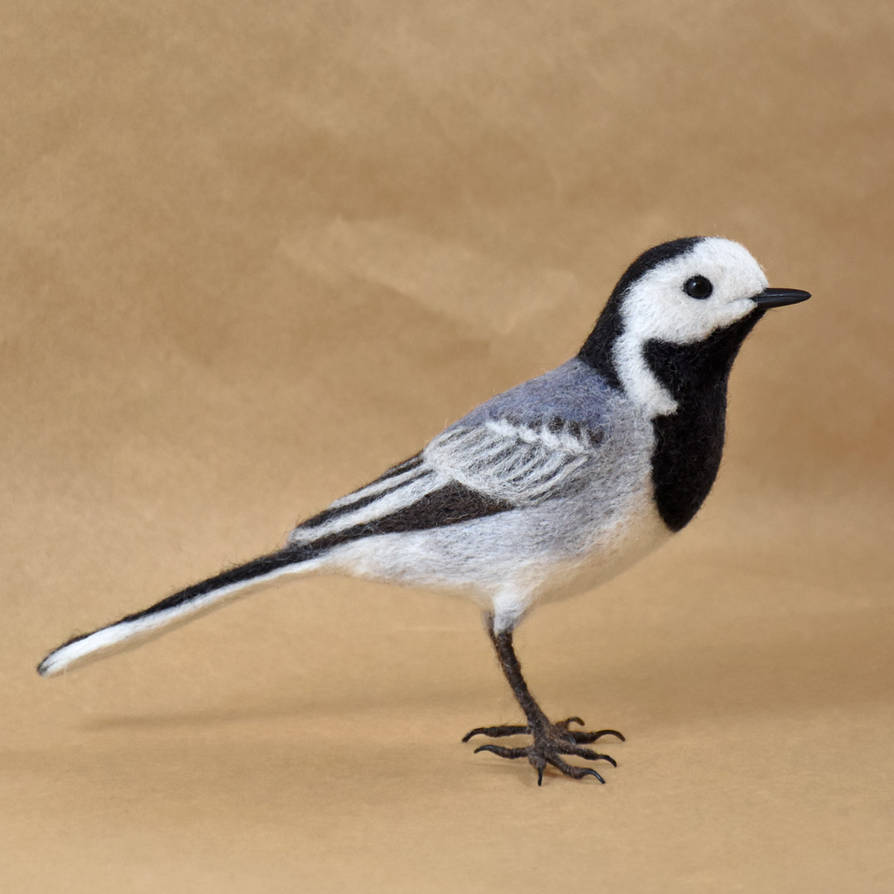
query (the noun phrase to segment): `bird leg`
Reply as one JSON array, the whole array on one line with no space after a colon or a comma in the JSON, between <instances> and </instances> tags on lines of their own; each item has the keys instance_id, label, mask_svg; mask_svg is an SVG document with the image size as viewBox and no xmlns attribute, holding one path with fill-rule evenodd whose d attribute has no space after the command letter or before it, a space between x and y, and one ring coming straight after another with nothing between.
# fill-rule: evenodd
<instances>
[{"instance_id":1,"label":"bird leg","mask_svg":"<svg viewBox=\"0 0 894 894\"><path fill-rule=\"evenodd\" d=\"M488 631L504 674L527 719L527 725L507 725L475 728L463 737L464 742L479 734L495 738L528 734L534 738L531 745L519 747L508 747L492 744L480 745L474 752L486 751L511 759L526 757L538 772L538 785L542 784L543 773L547 763L574 779L592 775L600 782L605 783L603 778L595 769L568 764L559 755L574 755L594 761L603 760L616 767L615 759L583 746L594 742L604 736L611 735L624 742L624 737L620 732L610 729L589 732L569 729L572 723L583 726L585 722L578 717L570 717L555 723L550 722L532 695L523 677L520 664L514 650L511 630L499 632L494 631L493 616L488 616Z\"/></svg>"}]
</instances>

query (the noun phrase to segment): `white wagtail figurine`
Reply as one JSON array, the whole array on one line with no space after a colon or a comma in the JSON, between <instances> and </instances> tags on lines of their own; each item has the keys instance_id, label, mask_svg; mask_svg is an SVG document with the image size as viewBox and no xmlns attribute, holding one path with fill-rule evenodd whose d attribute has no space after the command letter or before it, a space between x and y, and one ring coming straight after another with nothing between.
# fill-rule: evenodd
<instances>
[{"instance_id":1,"label":"white wagtail figurine","mask_svg":"<svg viewBox=\"0 0 894 894\"><path fill-rule=\"evenodd\" d=\"M525 715L526 724L475 728L463 739L530 734L532 743L522 748L488 744L476 748L507 758L527 758L537 771L540 784L547 763L572 778L603 777L593 769L566 763L563 754L615 764L613 758L585 747L615 730L583 731L569 727L584 724L575 716L552 724L529 691L513 648L513 629L536 602L591 588L615 575L684 527L698 511L716 476L723 448L727 379L740 344L767 309L804 301L809 292L769 287L761 268L744 247L723 238L682 238L648 249L623 274L588 339L575 357L555 369L490 399L436 436L421 451L294 528L285 547L190 586L137 613L59 646L40 663L38 673L52 676L88 658L152 634L226 600L252 585L284 575L326 571L467 594L482 608L501 667Z\"/></svg>"}]
</instances>

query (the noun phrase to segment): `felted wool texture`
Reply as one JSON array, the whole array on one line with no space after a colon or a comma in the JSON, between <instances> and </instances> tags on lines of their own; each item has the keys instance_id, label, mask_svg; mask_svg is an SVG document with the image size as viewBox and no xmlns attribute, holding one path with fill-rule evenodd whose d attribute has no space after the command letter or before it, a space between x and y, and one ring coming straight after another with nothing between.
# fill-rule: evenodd
<instances>
[{"instance_id":1,"label":"felted wool texture","mask_svg":"<svg viewBox=\"0 0 894 894\"><path fill-rule=\"evenodd\" d=\"M752 298L767 288L767 280L760 267L743 246L731 241L719 239L702 239L694 242L684 253L646 269L626 290L620 305L621 329L611 347L611 356L624 392L651 416L675 412L676 406L674 396L656 377L645 356L644 345L649 342L665 342L677 345L693 344L708 338L714 331L731 325L755 311L756 306ZM691 276L705 276L714 287L708 299L695 299L687 295L682 287Z\"/></svg>"},{"instance_id":2,"label":"felted wool texture","mask_svg":"<svg viewBox=\"0 0 894 894\"><path fill-rule=\"evenodd\" d=\"M37 667L42 676L53 676L71 667L130 648L242 595L249 589L272 581L285 574L308 573L318 567L313 550L298 551L293 549L262 556L191 585L138 612L127 615L115 623L86 634L73 637L47 655Z\"/></svg>"},{"instance_id":3,"label":"felted wool texture","mask_svg":"<svg viewBox=\"0 0 894 894\"><path fill-rule=\"evenodd\" d=\"M615 342L622 331L623 323L620 307L628 289L653 267L689 252L702 237L683 237L648 249L633 261L616 284L600 316L578 355L597 371L610 386L621 389L621 383L614 365L613 350Z\"/></svg>"},{"instance_id":4,"label":"felted wool texture","mask_svg":"<svg viewBox=\"0 0 894 894\"><path fill-rule=\"evenodd\" d=\"M509 747L490 743L475 748L476 753L485 751L506 759L526 758L538 773L538 785L542 784L544 771L548 763L566 775L576 779L592 776L602 784L606 781L596 769L567 763L565 756L572 755L593 761L603 761L613 766L618 765L611 756L600 753L586 746L606 736L613 736L623 742L625 737L616 730L606 729L591 731L570 729L571 724L583 725L584 721L577 716L551 723L529 689L513 646L512 630L496 631L493 626L493 619L489 618L488 630L501 668L528 722L524 725L503 725L475 728L463 737L464 743L479 735L501 739L507 736L530 734L533 740L530 745Z\"/></svg>"},{"instance_id":5,"label":"felted wool texture","mask_svg":"<svg viewBox=\"0 0 894 894\"><path fill-rule=\"evenodd\" d=\"M742 342L765 311L757 309L735 324L716 330L709 338L684 346L660 341L648 341L644 347L644 357L659 381L674 396L677 407L673 413L658 415L652 420L657 443L652 458L654 497L660 515L671 530L678 531L692 519L709 492L720 465L725 433L727 380L736 354Z\"/></svg>"},{"instance_id":6,"label":"felted wool texture","mask_svg":"<svg viewBox=\"0 0 894 894\"><path fill-rule=\"evenodd\" d=\"M754 300L768 285L760 266L741 245L724 239L691 237L659 245L643 254L626 270L578 357L487 401L435 437L424 449L296 527L282 550L196 584L109 627L70 642L46 658L39 668L48 674L204 611L253 585L289 573L329 571L458 593L474 600L490 615L495 632L510 631L537 601L579 592L610 578L653 549L690 520L706 496L715 477L722 450L727 378L737 349L761 313ZM696 299L685 292L685 283L696 275L711 281L709 297Z\"/></svg>"},{"instance_id":7,"label":"felted wool texture","mask_svg":"<svg viewBox=\"0 0 894 894\"><path fill-rule=\"evenodd\" d=\"M652 463L655 502L662 519L675 532L692 519L710 490L719 467L724 439L727 379L738 348L763 313L751 298L768 287L765 273L744 247L727 239L688 237L660 245L644 253L626 270L581 354L616 377L621 389L652 418L656 442ZM694 298L686 293L685 284L692 276L706 279L711 289L707 298Z\"/></svg>"}]
</instances>

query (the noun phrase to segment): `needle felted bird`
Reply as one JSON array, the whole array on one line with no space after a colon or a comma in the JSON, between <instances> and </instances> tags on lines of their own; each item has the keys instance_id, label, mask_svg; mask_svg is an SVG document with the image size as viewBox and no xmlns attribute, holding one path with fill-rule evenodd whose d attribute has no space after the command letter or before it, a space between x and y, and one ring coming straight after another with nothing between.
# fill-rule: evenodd
<instances>
[{"instance_id":1,"label":"needle felted bird","mask_svg":"<svg viewBox=\"0 0 894 894\"><path fill-rule=\"evenodd\" d=\"M691 237L664 243L646 251L624 272L581 350L571 360L484 403L436 436L419 452L295 527L283 548L196 583L139 612L57 647L37 666L40 675L54 675L86 659L153 634L219 604L250 586L288 574L335 572L465 594L481 606L498 660L525 716L525 724L475 728L464 737L531 735L531 744L516 748L487 743L477 748L507 758L528 758L541 780L547 764L572 777L604 779L595 769L567 763L564 754L614 764L613 758L586 747L607 734L624 739L616 730L582 731L579 717L552 723L529 691L513 647L513 629L537 602L587 589L612 577L683 528L695 515L715 480L723 447L728 374L740 345L767 309L809 299L809 292L768 287L762 269L742 245L720 238Z\"/></svg>"}]
</instances>

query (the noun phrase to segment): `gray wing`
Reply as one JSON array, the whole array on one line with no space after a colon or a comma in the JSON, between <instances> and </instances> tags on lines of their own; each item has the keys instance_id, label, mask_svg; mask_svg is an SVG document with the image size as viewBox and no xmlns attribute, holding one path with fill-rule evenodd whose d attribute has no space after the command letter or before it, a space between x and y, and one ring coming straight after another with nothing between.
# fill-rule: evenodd
<instances>
[{"instance_id":1,"label":"gray wing","mask_svg":"<svg viewBox=\"0 0 894 894\"><path fill-rule=\"evenodd\" d=\"M598 456L598 446L604 438L604 431L556 415L545 419L524 423L511 416L488 418L476 424L458 423L434 439L421 454L425 464L437 473L489 498L507 502L517 506L533 505L577 489L586 477L586 467Z\"/></svg>"},{"instance_id":2,"label":"gray wing","mask_svg":"<svg viewBox=\"0 0 894 894\"><path fill-rule=\"evenodd\" d=\"M442 432L417 455L392 468L371 483L333 502L328 508L299 525L290 536L291 543L317 543L323 548L374 535L446 526L526 506L577 491L586 482L591 465L596 463L604 432L554 416L540 423L519 424L514 418L496 417L477 422L462 422Z\"/></svg>"},{"instance_id":3,"label":"gray wing","mask_svg":"<svg viewBox=\"0 0 894 894\"><path fill-rule=\"evenodd\" d=\"M612 421L612 391L593 370L575 358L559 367L490 399L436 437L418 454L388 470L376 480L333 502L328 508L297 526L290 538L293 542L333 544L377 534L439 527L536 504L578 491L607 459L603 443Z\"/></svg>"}]
</instances>

